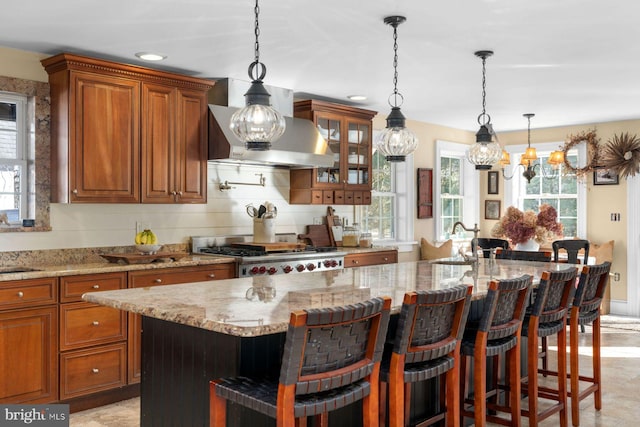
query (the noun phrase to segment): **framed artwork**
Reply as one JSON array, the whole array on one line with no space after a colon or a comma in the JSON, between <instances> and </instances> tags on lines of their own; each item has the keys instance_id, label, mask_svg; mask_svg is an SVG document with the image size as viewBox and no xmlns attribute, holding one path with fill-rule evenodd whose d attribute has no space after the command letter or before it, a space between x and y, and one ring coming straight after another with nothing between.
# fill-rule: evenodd
<instances>
[{"instance_id":1,"label":"framed artwork","mask_svg":"<svg viewBox=\"0 0 640 427\"><path fill-rule=\"evenodd\" d=\"M501 200L485 200L485 219L496 220L500 219Z\"/></svg>"},{"instance_id":2,"label":"framed artwork","mask_svg":"<svg viewBox=\"0 0 640 427\"><path fill-rule=\"evenodd\" d=\"M594 185L619 185L619 177L617 173L610 169L606 168L600 168L593 171L593 179Z\"/></svg>"},{"instance_id":3,"label":"framed artwork","mask_svg":"<svg viewBox=\"0 0 640 427\"><path fill-rule=\"evenodd\" d=\"M433 217L433 170L429 168L417 168L417 175L417 217L420 219Z\"/></svg>"},{"instance_id":4,"label":"framed artwork","mask_svg":"<svg viewBox=\"0 0 640 427\"><path fill-rule=\"evenodd\" d=\"M488 174L488 182L487 186L488 190L488 194L495 195L499 194L499 172L497 171L489 171Z\"/></svg>"}]
</instances>

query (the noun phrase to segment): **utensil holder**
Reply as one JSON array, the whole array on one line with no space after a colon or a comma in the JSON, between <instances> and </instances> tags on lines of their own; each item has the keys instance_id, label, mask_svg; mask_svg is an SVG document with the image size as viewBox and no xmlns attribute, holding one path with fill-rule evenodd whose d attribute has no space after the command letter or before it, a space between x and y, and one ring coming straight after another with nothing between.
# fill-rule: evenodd
<instances>
[{"instance_id":1,"label":"utensil holder","mask_svg":"<svg viewBox=\"0 0 640 427\"><path fill-rule=\"evenodd\" d=\"M253 218L253 239L254 243L276 243L275 228L275 222L274 218Z\"/></svg>"}]
</instances>

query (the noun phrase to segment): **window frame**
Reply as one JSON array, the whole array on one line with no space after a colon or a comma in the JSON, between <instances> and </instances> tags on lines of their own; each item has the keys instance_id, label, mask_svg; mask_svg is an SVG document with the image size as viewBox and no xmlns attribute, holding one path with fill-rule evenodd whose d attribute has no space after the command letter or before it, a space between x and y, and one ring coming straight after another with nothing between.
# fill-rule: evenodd
<instances>
[{"instance_id":1,"label":"window frame","mask_svg":"<svg viewBox=\"0 0 640 427\"><path fill-rule=\"evenodd\" d=\"M587 234L587 182L586 178L577 178L577 236L585 238ZM504 198L505 206L515 206L521 209L523 198L520 198L518 188L522 188L521 181L525 179L522 176L522 168L518 168L513 179L505 181L505 191ZM549 143L539 143L534 146L539 155L548 156L548 154L562 146L563 142L553 142ZM519 144L517 145L509 145L503 148L510 154L511 159L519 159L520 155L526 150L528 144ZM586 148L583 144L576 148L579 164L585 164L587 155ZM508 177L514 172L514 164L506 172Z\"/></svg>"}]
</instances>

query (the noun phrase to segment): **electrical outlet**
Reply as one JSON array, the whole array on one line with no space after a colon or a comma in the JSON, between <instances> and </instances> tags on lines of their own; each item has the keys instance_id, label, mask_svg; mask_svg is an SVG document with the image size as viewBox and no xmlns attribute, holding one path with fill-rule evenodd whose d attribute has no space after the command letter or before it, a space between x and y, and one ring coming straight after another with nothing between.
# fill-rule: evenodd
<instances>
[{"instance_id":1,"label":"electrical outlet","mask_svg":"<svg viewBox=\"0 0 640 427\"><path fill-rule=\"evenodd\" d=\"M136 221L136 234L146 229L150 229L150 226L148 222Z\"/></svg>"},{"instance_id":2,"label":"electrical outlet","mask_svg":"<svg viewBox=\"0 0 640 427\"><path fill-rule=\"evenodd\" d=\"M614 274L614 281L616 281L616 282L620 281L620 273L616 272Z\"/></svg>"}]
</instances>

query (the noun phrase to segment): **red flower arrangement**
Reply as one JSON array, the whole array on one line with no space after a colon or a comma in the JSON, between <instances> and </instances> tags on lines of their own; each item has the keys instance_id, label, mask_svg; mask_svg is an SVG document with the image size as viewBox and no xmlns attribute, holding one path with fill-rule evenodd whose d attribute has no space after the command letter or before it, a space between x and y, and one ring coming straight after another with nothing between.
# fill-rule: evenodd
<instances>
[{"instance_id":1,"label":"red flower arrangement","mask_svg":"<svg viewBox=\"0 0 640 427\"><path fill-rule=\"evenodd\" d=\"M540 205L538 214L530 210L523 212L517 208L512 206L508 207L505 214L494 226L491 231L491 236L499 238L507 237L514 244L524 243L533 238L540 244L562 237L563 228L561 223L557 222L557 213L556 209L547 204Z\"/></svg>"}]
</instances>

